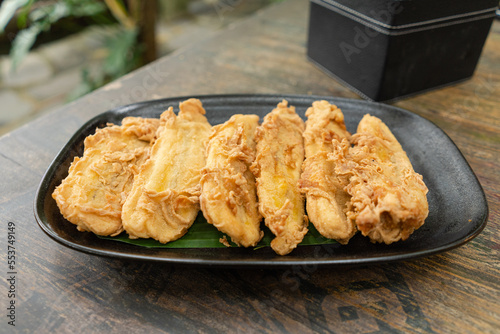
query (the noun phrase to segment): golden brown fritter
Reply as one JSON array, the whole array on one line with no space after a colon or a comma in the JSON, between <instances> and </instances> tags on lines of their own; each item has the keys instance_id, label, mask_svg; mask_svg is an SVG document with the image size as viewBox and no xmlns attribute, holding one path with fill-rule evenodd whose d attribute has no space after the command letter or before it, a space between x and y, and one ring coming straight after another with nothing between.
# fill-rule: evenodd
<instances>
[{"instance_id":1,"label":"golden brown fritter","mask_svg":"<svg viewBox=\"0 0 500 334\"><path fill-rule=\"evenodd\" d=\"M211 128L205 116L205 112L200 101L196 99L190 99L181 103L178 117L174 113L171 107L161 115L157 139L151 151L151 157L141 168L139 174L135 177L132 190L123 207L122 218L124 228L131 238L153 238L163 243L175 240L181 237L193 223L199 210L199 202L201 169L205 166L204 143L208 138Z\"/></svg>"},{"instance_id":2,"label":"golden brown fritter","mask_svg":"<svg viewBox=\"0 0 500 334\"><path fill-rule=\"evenodd\" d=\"M347 184L347 178L338 176L335 170L335 161L328 158L328 154L333 152L332 140L339 141L350 138L350 133L345 129L344 116L340 109L324 100L314 102L306 112L308 118L303 136L304 138L306 160L303 165L303 170L299 184L301 191L306 194L306 208L309 221L313 223L319 233L328 238L335 239L341 243L346 244L356 231L355 224L347 218L345 211L346 205L351 196L343 189Z\"/></svg>"},{"instance_id":3,"label":"golden brown fritter","mask_svg":"<svg viewBox=\"0 0 500 334\"><path fill-rule=\"evenodd\" d=\"M149 154L150 144L154 139L159 123L159 119L147 119L135 117L128 117L123 119L121 126L111 125L101 129L97 129L95 134L87 137L84 142L84 153L82 158L76 157L70 167L68 175L52 194L62 214L67 220L76 225L79 231L90 231L99 235L116 235L123 231L121 216L122 206L132 186L133 179L139 167L147 158Z\"/></svg>"},{"instance_id":4,"label":"golden brown fritter","mask_svg":"<svg viewBox=\"0 0 500 334\"><path fill-rule=\"evenodd\" d=\"M265 220L266 225L276 237L271 243L272 250L281 255L285 255L291 252L302 240L308 230L304 212L304 199L298 188L298 182L304 157L304 148L302 134L304 130L304 122L295 112L295 107L288 107L288 102L283 100L274 110L265 116L263 123L257 130L256 140L257 144L257 152L256 159L251 168L257 180L257 192L259 200L259 209Z\"/></svg>"},{"instance_id":5,"label":"golden brown fritter","mask_svg":"<svg viewBox=\"0 0 500 334\"><path fill-rule=\"evenodd\" d=\"M346 191L352 196L347 214L348 218L353 220L364 236L368 236L373 242L383 242L387 244L401 240L405 240L417 229L423 224L428 214L428 204L426 196L428 190L423 181L422 176L414 171L409 159L400 144L385 124L380 119L366 114L358 125L357 133L352 138L353 148L345 140L337 146L332 158L337 159L336 173L350 177Z\"/></svg>"},{"instance_id":6,"label":"golden brown fritter","mask_svg":"<svg viewBox=\"0 0 500 334\"><path fill-rule=\"evenodd\" d=\"M263 236L260 226L261 216L258 210L256 191L255 178L249 168L255 158L255 132L260 118L256 115L233 115L227 122L213 127L213 131L207 144L206 153L206 167L202 170L200 205L205 218L218 229L229 236L233 242L244 247L255 246Z\"/></svg>"}]
</instances>

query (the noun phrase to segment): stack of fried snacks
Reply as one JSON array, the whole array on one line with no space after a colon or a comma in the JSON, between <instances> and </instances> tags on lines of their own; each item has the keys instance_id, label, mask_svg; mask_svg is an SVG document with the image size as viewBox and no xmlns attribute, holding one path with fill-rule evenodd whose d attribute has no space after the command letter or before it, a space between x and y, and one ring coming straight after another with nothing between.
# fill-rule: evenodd
<instances>
[{"instance_id":1,"label":"stack of fried snacks","mask_svg":"<svg viewBox=\"0 0 500 334\"><path fill-rule=\"evenodd\" d=\"M263 123L257 130L257 154L252 169L256 177L259 202L259 209L265 220L266 225L276 237L271 243L271 247L277 254L285 255L291 252L303 239L308 230L304 209L304 199L299 190L298 183L304 158L304 145L302 135L305 126L303 120L296 114L294 106L288 107L288 102L283 100L275 109L265 116Z\"/></svg>"},{"instance_id":2,"label":"stack of fried snacks","mask_svg":"<svg viewBox=\"0 0 500 334\"><path fill-rule=\"evenodd\" d=\"M244 247L255 246L263 236L260 226L262 217L258 210L258 204L256 192L255 178L249 168L255 158L255 132L260 118L256 115L235 115L223 124L215 126L207 144L206 153L206 166L202 172L201 185L202 189L200 199L201 209L207 221L229 236L233 242Z\"/></svg>"},{"instance_id":3,"label":"stack of fried snacks","mask_svg":"<svg viewBox=\"0 0 500 334\"><path fill-rule=\"evenodd\" d=\"M303 135L305 144L305 154L306 158L303 165L303 171L299 183L301 191L306 194L306 207L309 220L323 236L336 240L345 245L356 232L354 221L348 219L344 210L350 197L344 189L348 183L347 178L339 176L335 171L336 161L327 157L333 150L332 140L340 141L344 139L349 140L351 134L345 129L344 116L340 109L324 100L314 102L306 112L307 119L306 128Z\"/></svg>"},{"instance_id":4,"label":"stack of fried snacks","mask_svg":"<svg viewBox=\"0 0 500 334\"><path fill-rule=\"evenodd\" d=\"M154 138L159 123L159 119L146 119L134 117L125 117L121 126L111 125L101 129L97 129L95 134L87 137L84 142L84 153L82 158L75 157L69 169L69 174L55 190L52 195L65 219L76 225L79 231L90 231L99 235L118 235L123 231L121 215L122 211L122 206L132 186L132 181L140 166L149 156L150 143Z\"/></svg>"},{"instance_id":5,"label":"stack of fried snacks","mask_svg":"<svg viewBox=\"0 0 500 334\"><path fill-rule=\"evenodd\" d=\"M171 107L161 115L160 119L124 118L121 126L111 125L86 138L83 157L73 160L68 175L52 194L63 216L81 231L90 231L96 234L114 236L125 230L130 238L152 238L165 243L181 238L193 223L200 209L207 220L239 246L255 247L263 237L261 219L275 236L270 245L278 255L286 255L293 251L308 232L309 220L324 237L346 244L358 230L372 241L389 244L406 238L423 224L428 214L427 189L421 176L415 172L403 148L382 120L366 114L352 137L345 127L343 111L326 101L316 101L306 112L306 124L285 99L265 116L260 126L258 115L233 115L227 122L212 127L207 120L201 102L195 98L180 103L178 116ZM228 246L225 237L219 241Z\"/></svg>"},{"instance_id":6,"label":"stack of fried snacks","mask_svg":"<svg viewBox=\"0 0 500 334\"><path fill-rule=\"evenodd\" d=\"M177 117L171 107L161 115L157 138L151 150L151 157L142 167L134 181L132 190L123 207L122 215L123 225L130 238L152 238L162 243L166 243L177 239L184 235L193 223L199 211L199 202L201 169L205 166L204 144L210 133L211 127L205 116L205 112L200 101L196 99L190 99L180 104L180 110Z\"/></svg>"}]
</instances>

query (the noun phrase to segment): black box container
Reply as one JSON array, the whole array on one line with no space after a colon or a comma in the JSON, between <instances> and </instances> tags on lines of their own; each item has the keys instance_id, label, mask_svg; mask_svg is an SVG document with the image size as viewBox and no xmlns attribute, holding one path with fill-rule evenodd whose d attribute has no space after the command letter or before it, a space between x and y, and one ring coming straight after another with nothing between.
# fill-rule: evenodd
<instances>
[{"instance_id":1,"label":"black box container","mask_svg":"<svg viewBox=\"0 0 500 334\"><path fill-rule=\"evenodd\" d=\"M387 101L467 79L472 77L498 6L498 0L311 0L308 40L308 56L311 61L365 98L377 101Z\"/></svg>"}]
</instances>

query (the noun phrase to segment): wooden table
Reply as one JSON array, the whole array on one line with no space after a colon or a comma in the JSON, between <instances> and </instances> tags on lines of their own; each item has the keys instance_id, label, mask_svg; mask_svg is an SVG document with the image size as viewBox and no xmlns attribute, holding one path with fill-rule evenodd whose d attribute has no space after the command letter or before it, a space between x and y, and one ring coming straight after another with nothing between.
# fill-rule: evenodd
<instances>
[{"instance_id":1,"label":"wooden table","mask_svg":"<svg viewBox=\"0 0 500 334\"><path fill-rule=\"evenodd\" d=\"M34 195L44 171L67 140L88 119L113 107L143 100L186 95L240 93L271 93L310 94L358 98L354 94L323 73L306 60L305 51L308 14L308 3L302 0L290 0L266 9L249 19L232 26L212 39L176 52L56 111L0 138L0 169L2 173L0 203L2 266L1 294L2 317L0 332L54 333L89 333L94 332L127 333L199 332L203 333L238 332L292 332L296 333L341 332L361 333L381 332L494 333L500 329L500 21L495 22L487 41L476 73L472 79L456 86L440 89L394 103L434 122L448 134L464 154L485 190L490 209L488 225L478 237L463 246L445 253L411 261L345 269L324 268L312 271L286 269L260 270L218 269L168 266L149 262L132 262L89 255L66 248L47 237L37 225L33 216ZM16 265L15 298L8 298L7 251L8 221L15 224ZM7 325L6 310L11 299L16 301L16 328Z\"/></svg>"}]
</instances>

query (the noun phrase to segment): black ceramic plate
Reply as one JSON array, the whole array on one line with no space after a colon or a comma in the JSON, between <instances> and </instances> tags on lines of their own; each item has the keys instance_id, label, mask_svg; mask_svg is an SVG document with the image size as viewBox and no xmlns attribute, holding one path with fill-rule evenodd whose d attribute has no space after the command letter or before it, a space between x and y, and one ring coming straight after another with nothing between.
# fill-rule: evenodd
<instances>
[{"instance_id":1,"label":"black ceramic plate","mask_svg":"<svg viewBox=\"0 0 500 334\"><path fill-rule=\"evenodd\" d=\"M410 259L446 251L464 244L479 234L486 224L488 209L484 193L475 175L457 147L444 132L432 123L413 113L388 105L358 100L312 96L282 95L231 95L227 96L200 96L212 126L221 123L237 113L253 113L262 117L270 111L284 98L294 105L299 115L305 119L304 112L315 100L326 99L340 107L344 114L348 130L354 134L358 123L364 114L369 113L380 118L387 124L406 151L416 171L421 174L429 190L428 197L430 213L424 225L407 240L389 245L373 244L366 238L358 234L345 247L339 244L315 246L300 246L287 256L278 256L268 247L255 250L241 248L185 249L145 248L114 241L100 239L90 233L78 232L76 228L62 217L51 194L55 188L67 174L68 168L74 157L82 155L84 138L109 122L119 124L124 116L158 117L169 106L176 106L186 98L174 98L144 102L118 108L99 115L84 124L63 148L49 167L40 184L35 201L35 216L39 225L50 237L66 246L91 254L121 258L157 261L174 264L241 267L279 267L295 265L323 266L368 264Z\"/></svg>"}]
</instances>

